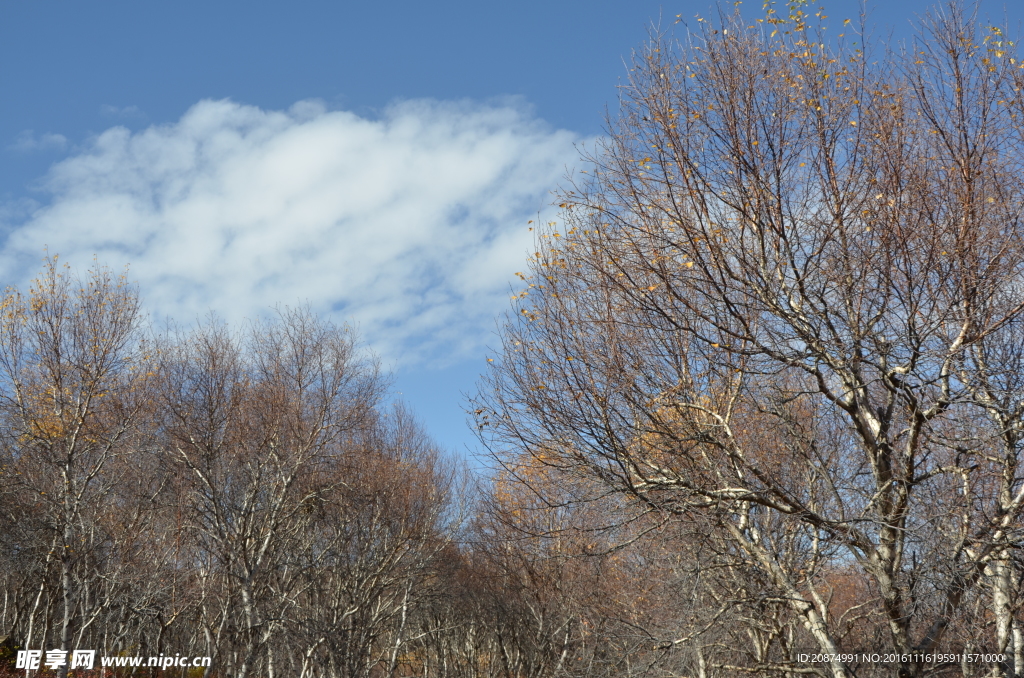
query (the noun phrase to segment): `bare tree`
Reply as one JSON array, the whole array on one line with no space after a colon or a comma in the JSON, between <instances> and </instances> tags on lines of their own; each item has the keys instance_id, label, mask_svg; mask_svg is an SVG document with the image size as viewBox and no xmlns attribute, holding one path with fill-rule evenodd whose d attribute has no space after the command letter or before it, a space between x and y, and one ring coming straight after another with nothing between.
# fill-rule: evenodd
<instances>
[{"instance_id":1,"label":"bare tree","mask_svg":"<svg viewBox=\"0 0 1024 678\"><path fill-rule=\"evenodd\" d=\"M459 489L459 475L402 407L381 410L378 419L344 451L330 476L335 483L320 493L316 521L309 529L316 542L309 586L304 595L307 607L291 621L296 636L303 639L302 675L359 678L374 675L397 676L416 671L419 663L410 647L427 634L419 624L425 604L444 584L435 576L443 560L449 557L462 515L452 494Z\"/></svg>"},{"instance_id":2,"label":"bare tree","mask_svg":"<svg viewBox=\"0 0 1024 678\"><path fill-rule=\"evenodd\" d=\"M112 602L124 580L115 575L123 544L105 516L118 502L121 476L139 442L148 408L149 352L139 332L137 293L125 279L100 268L81 281L51 259L26 296L12 290L4 299L0 329L0 409L3 419L3 481L22 510L9 517L14 528L26 537L18 549L29 565L23 572L31 577L23 591L35 592L17 615L26 629L26 643L38 638L69 650ZM127 528L130 516L121 516L121 528Z\"/></svg>"},{"instance_id":3,"label":"bare tree","mask_svg":"<svg viewBox=\"0 0 1024 678\"><path fill-rule=\"evenodd\" d=\"M1001 29L986 28L954 4L923 19L919 37L904 50L874 54L852 34L825 40L822 14L797 1L785 17L769 5L765 17L750 22L738 14L699 24L682 45L657 38L635 58L620 117L592 161L592 175L564 195L564 224L543 231L516 312L505 326L500 358L483 387L477 414L497 454L531 455L540 462L593 480L668 515L701 517L720 541L764 576L758 595L765 604L782 604L799 619L804 642L826 655L882 649L850 644L866 634L844 635L851 617L877 622L878 638L900 661L864 669L910 677L962 668L922 656L971 648L1008 655L996 670L1007 676L1022 675L1016 554L1024 489L1018 469L1024 402L1020 372L1024 299L1024 224L1022 214L1021 70ZM838 611L830 594L840 582L863 581L869 593ZM820 670L779 654L751 671ZM831 676L850 676L856 667L837 659L828 666ZM995 634L989 634L977 609L996 618Z\"/></svg>"},{"instance_id":4,"label":"bare tree","mask_svg":"<svg viewBox=\"0 0 1024 678\"><path fill-rule=\"evenodd\" d=\"M350 435L364 426L377 400L381 383L374 366L357 362L353 342L346 332L314 318L309 312L286 312L279 323L254 325L243 344L222 327L208 327L168 344L162 351L162 407L169 459L187 479L189 522L201 564L198 575L204 592L201 618L209 649L240 678L257 669L270 676L276 672L271 639L282 629L304 575L300 554L306 545L309 508L324 489L314 481Z\"/></svg>"}]
</instances>

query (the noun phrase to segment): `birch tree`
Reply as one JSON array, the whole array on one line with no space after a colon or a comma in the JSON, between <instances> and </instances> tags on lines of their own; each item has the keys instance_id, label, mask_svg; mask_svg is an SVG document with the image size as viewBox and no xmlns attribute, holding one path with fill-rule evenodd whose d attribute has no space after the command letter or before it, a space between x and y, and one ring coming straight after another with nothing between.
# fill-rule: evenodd
<instances>
[{"instance_id":1,"label":"birch tree","mask_svg":"<svg viewBox=\"0 0 1024 678\"><path fill-rule=\"evenodd\" d=\"M611 134L589 157L591 173L562 194L562 222L542 229L492 371L483 386L477 410L486 439L501 460L525 453L566 473L577 474L668 515L702 516L717 536L763 573L762 599L783 603L799 621L806 646L831 656L868 650L845 638L829 591L849 567L871 592L851 603L875 621L879 639L900 661L864 668L836 659L827 668L837 678L873 672L908 677L963 669L921 657L936 652L983 651L1007 656L990 670L1005 676L1022 675L1017 553L1024 490L1019 469L1024 394L1019 374L1024 302L1024 241L1021 125L1023 72L1003 29L984 25L954 4L924 17L918 36L903 49L868 43L849 25L825 33L826 16L801 1L786 11L768 4L761 19L730 15L697 23L682 43L657 38L636 55ZM818 671L784 652L746 670Z\"/></svg>"},{"instance_id":2,"label":"birch tree","mask_svg":"<svg viewBox=\"0 0 1024 678\"><path fill-rule=\"evenodd\" d=\"M50 635L59 648L69 650L118 596L125 582L117 565L123 543L118 527L107 519L122 495L119 486L131 455L139 448L150 403L148 388L152 355L140 332L138 295L125 278L97 268L81 279L59 265L55 257L50 259L26 295L10 289L3 299L0 321L0 411L2 415L3 481L22 510L10 517L13 530L29 538L19 544L22 556L30 556L31 597L22 613L27 627L27 642ZM121 528L132 517L123 515Z\"/></svg>"}]
</instances>

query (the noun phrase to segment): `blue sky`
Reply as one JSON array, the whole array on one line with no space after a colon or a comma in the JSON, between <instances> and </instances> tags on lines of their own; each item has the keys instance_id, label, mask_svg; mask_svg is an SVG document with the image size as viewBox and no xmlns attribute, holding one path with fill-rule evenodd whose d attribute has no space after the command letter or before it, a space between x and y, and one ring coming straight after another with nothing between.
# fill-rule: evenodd
<instances>
[{"instance_id":1,"label":"blue sky","mask_svg":"<svg viewBox=\"0 0 1024 678\"><path fill-rule=\"evenodd\" d=\"M114 268L129 263L152 315L189 322L212 311L232 321L255 315L276 304L308 303L339 321L352 322L395 375L395 386L442 445L463 451L476 447L461 407L483 366L515 272L522 269L531 243L527 220L556 218L551 193L576 164L577 148L601 134L606 110L612 111L631 50L643 41L652 23L682 31L673 21L710 13L711 2L585 1L288 2L0 0L0 275L4 284L23 284L38 265L44 246L83 267L95 256ZM877 34L907 35L908 20L932 3L909 0L868 5ZM858 2L825 2L832 18L855 18ZM982 2L982 13L1004 17L1003 3ZM761 1L745 3L746 12L758 13ZM1024 14L1010 6L1011 26Z\"/></svg>"}]
</instances>

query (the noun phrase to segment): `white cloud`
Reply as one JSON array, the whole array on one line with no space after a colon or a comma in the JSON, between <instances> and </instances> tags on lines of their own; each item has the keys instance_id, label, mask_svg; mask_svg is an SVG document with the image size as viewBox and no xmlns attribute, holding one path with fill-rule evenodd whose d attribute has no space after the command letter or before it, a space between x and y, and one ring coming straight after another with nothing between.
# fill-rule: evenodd
<instances>
[{"instance_id":1,"label":"white cloud","mask_svg":"<svg viewBox=\"0 0 1024 678\"><path fill-rule=\"evenodd\" d=\"M10 146L11 149L24 152L41 151L52 151L63 150L67 144L67 139L63 135L52 133L47 133L37 136L33 130L29 129L21 132Z\"/></svg>"},{"instance_id":2,"label":"white cloud","mask_svg":"<svg viewBox=\"0 0 1024 678\"><path fill-rule=\"evenodd\" d=\"M23 281L36 271L45 247L82 269L96 257L113 268L129 263L147 304L156 314L190 322L212 310L229 321L259 315L275 304L310 303L314 309L357 324L363 337L386 357L435 363L468 356L490 339L494 315L507 307L509 282L522 265L532 241L525 222L548 208L550 192L577 158L572 133L551 129L514 102L496 105L422 101L394 104L377 120L327 110L317 102L300 102L287 111L267 111L226 101L201 101L174 124L150 127L136 134L117 126L96 137L86 150L53 166L43 183L53 200L18 223L7 223L8 238L0 253L0 266Z\"/></svg>"}]
</instances>

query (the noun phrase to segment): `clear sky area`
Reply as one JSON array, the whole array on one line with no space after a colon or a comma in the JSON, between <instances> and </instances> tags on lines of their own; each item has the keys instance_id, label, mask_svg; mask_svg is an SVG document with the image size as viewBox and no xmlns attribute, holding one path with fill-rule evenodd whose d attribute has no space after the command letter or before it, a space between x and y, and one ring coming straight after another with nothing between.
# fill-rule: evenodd
<instances>
[{"instance_id":1,"label":"clear sky area","mask_svg":"<svg viewBox=\"0 0 1024 678\"><path fill-rule=\"evenodd\" d=\"M95 257L115 270L127 265L154 320L190 323L212 312L234 323L278 305L303 304L353 326L394 376L394 386L442 445L468 455L477 448L462 408L496 341L496 328L532 242L527 221L557 219L553 193L579 165L578 149L594 143L614 109L631 53L656 27L683 36L687 24L717 11L707 0L677 2L578 0L387 2L293 2L0 0L0 282L25 286L47 250L85 269ZM866 5L875 36L909 37L909 21L933 3L903 0ZM984 1L980 13L1018 29L1024 12L1014 4ZM860 3L845 1L823 3L835 25L861 14ZM762 16L760 0L740 6L748 16Z\"/></svg>"}]
</instances>

